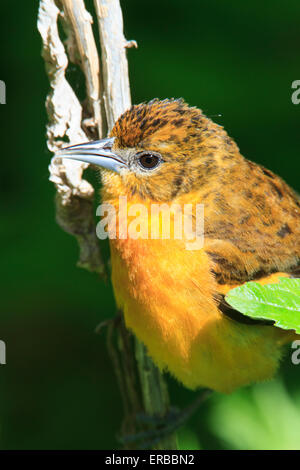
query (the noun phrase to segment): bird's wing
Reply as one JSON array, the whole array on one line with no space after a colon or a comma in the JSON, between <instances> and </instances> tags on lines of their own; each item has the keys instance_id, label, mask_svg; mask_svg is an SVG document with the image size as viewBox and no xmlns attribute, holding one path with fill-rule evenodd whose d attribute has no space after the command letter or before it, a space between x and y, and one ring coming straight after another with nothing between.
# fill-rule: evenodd
<instances>
[{"instance_id":1,"label":"bird's wing","mask_svg":"<svg viewBox=\"0 0 300 470\"><path fill-rule=\"evenodd\" d=\"M218 185L218 192L213 191L202 201L204 205L204 249L211 259L212 269L217 281L220 286L241 284L250 280L259 280L269 276L273 273L297 273L300 269L300 200L298 195L280 178L264 168L245 160L243 164L246 168L241 168L237 184L228 184L221 179Z\"/></svg>"},{"instance_id":2,"label":"bird's wing","mask_svg":"<svg viewBox=\"0 0 300 470\"><path fill-rule=\"evenodd\" d=\"M268 170L245 160L245 164L249 166L246 173L242 171L237 185L221 184L217 196L215 191L204 200L204 249L211 261L211 270L217 282L217 290L216 295L220 303L220 309L226 315L238 321L242 318L241 314L233 310L224 300L224 295L231 289L251 280L264 284L278 282L278 278L282 276L291 277L300 277L300 198L285 182Z\"/></svg>"}]
</instances>

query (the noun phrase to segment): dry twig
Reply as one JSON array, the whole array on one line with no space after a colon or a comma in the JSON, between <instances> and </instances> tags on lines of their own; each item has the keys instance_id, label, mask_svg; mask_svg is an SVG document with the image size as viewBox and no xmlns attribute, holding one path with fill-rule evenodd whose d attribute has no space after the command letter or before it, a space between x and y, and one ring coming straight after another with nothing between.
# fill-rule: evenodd
<instances>
[{"instance_id":1,"label":"dry twig","mask_svg":"<svg viewBox=\"0 0 300 470\"><path fill-rule=\"evenodd\" d=\"M82 129L82 106L66 78L66 72L68 65L68 58L58 30L58 19L63 16L65 25L68 24L68 32L72 31L72 24L68 18L73 17L70 11L68 16L64 15L63 11L59 9L54 0L41 0L38 17L38 28L43 40L43 49L42 54L45 61L51 89L46 101L49 122L47 128L47 144L50 151L54 153L66 144L66 137L69 144L71 145L87 141L88 137ZM78 265L104 276L105 271L95 230L95 222L93 210L94 189L82 176L87 164L65 160L53 157L49 166L50 178L57 188L56 207L57 221L64 230L77 238L80 249ZM91 41L90 23L87 22L88 12L84 13L85 10L83 0L76 0L76 2L66 2L71 10L71 4L81 5L82 18L77 18L76 28L81 32L75 35L79 44L85 38L84 44L93 44L88 47L92 52L87 60L91 60L95 54L94 37ZM93 104L93 109L99 101L99 90L95 94L95 87L99 87L99 79L97 83L100 67L96 65L84 66L88 85L87 89L93 93L90 99ZM99 119L99 111L93 117L99 129L101 125ZM67 39L69 47L75 42L71 32ZM83 51L83 46L79 46L78 50Z\"/></svg>"}]
</instances>

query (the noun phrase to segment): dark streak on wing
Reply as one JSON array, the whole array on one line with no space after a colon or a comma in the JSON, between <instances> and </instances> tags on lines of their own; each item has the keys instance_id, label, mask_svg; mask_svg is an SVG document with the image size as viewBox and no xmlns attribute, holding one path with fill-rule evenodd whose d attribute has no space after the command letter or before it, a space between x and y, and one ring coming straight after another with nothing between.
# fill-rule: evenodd
<instances>
[{"instance_id":1,"label":"dark streak on wing","mask_svg":"<svg viewBox=\"0 0 300 470\"><path fill-rule=\"evenodd\" d=\"M292 271L291 269L291 274L290 272L292 278L300 278L300 264L298 264Z\"/></svg>"}]
</instances>

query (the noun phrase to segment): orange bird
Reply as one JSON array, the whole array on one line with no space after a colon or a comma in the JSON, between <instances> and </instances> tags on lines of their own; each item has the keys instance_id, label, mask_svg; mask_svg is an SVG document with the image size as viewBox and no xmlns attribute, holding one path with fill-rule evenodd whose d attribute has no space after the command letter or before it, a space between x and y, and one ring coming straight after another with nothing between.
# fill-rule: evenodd
<instances>
[{"instance_id":1,"label":"orange bird","mask_svg":"<svg viewBox=\"0 0 300 470\"><path fill-rule=\"evenodd\" d=\"M222 392L231 392L235 388L272 377L278 367L284 344L294 339L294 333L282 330L264 322L252 320L233 310L224 300L224 296L230 289L252 280L262 283L278 282L278 276L300 276L300 200L297 194L281 179L269 170L244 158L235 143L220 125L214 123L195 107L189 107L182 99L156 100L133 106L121 116L114 126L109 138L63 149L59 155L102 166L102 201L116 209L116 232L110 238L112 269L112 281L118 306L124 313L126 324L146 346L155 363L162 369L167 370L188 388L206 387ZM159 236L163 214L169 204L194 206L199 203L204 204L204 242L200 249L188 249L185 238ZM130 236L128 217L133 214L137 204L149 211L141 211L138 224L147 228L150 222L157 222L159 229L155 237ZM151 213L152 204L164 204L160 212ZM126 202L126 211L120 212L120 195ZM174 231L175 217L171 218L171 235ZM195 214L192 208L192 222L195 223ZM114 232L108 223L108 232Z\"/></svg>"}]
</instances>

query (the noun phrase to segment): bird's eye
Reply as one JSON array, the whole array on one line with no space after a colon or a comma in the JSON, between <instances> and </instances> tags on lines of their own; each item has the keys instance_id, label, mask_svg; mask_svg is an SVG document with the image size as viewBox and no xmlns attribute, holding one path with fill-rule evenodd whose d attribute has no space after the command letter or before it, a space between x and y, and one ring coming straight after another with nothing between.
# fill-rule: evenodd
<instances>
[{"instance_id":1,"label":"bird's eye","mask_svg":"<svg viewBox=\"0 0 300 470\"><path fill-rule=\"evenodd\" d=\"M139 155L138 161L140 165L143 169L153 169L158 166L158 165L160 162L160 157L154 154L150 153L145 153L140 156Z\"/></svg>"}]
</instances>

